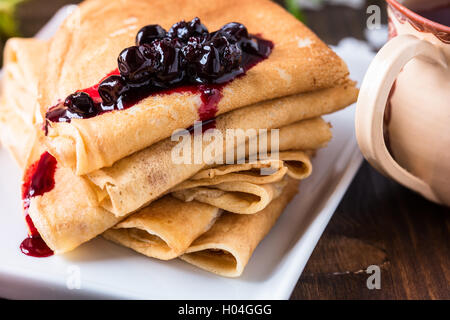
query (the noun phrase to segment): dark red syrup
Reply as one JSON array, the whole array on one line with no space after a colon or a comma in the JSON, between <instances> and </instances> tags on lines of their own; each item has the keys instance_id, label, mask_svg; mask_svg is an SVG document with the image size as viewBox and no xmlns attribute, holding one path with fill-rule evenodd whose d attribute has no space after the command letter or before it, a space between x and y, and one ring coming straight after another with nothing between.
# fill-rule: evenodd
<instances>
[{"instance_id":1,"label":"dark red syrup","mask_svg":"<svg viewBox=\"0 0 450 320\"><path fill-rule=\"evenodd\" d=\"M28 256L40 258L48 257L53 255L54 253L46 244L40 236L38 237L34 237L30 236L25 239L24 239L20 245L20 248L21 252Z\"/></svg>"},{"instance_id":2,"label":"dark red syrup","mask_svg":"<svg viewBox=\"0 0 450 320\"><path fill-rule=\"evenodd\" d=\"M28 237L20 244L20 249L25 255L36 257L47 257L53 255L53 251L45 244L28 213L31 198L37 196L41 196L47 192L51 191L54 187L55 183L54 177L56 169L57 163L56 159L52 155L46 152L41 155L40 159L30 166L25 173L22 188L23 207L25 215L25 219L28 229Z\"/></svg>"}]
</instances>

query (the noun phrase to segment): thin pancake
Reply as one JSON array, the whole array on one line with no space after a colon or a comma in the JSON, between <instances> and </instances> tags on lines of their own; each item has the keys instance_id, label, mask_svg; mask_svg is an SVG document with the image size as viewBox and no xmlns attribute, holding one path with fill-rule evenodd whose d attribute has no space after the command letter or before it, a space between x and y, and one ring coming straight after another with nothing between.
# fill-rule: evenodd
<instances>
[{"instance_id":1,"label":"thin pancake","mask_svg":"<svg viewBox=\"0 0 450 320\"><path fill-rule=\"evenodd\" d=\"M241 181L239 182L226 182L215 185L213 188L198 187L181 191L173 192L172 195L177 198L187 202L194 200L214 206L236 214L255 214L262 210L280 195L287 182L284 179L280 181L261 185Z\"/></svg>"},{"instance_id":2,"label":"thin pancake","mask_svg":"<svg viewBox=\"0 0 450 320\"><path fill-rule=\"evenodd\" d=\"M288 159L289 164L281 160L261 160L251 163L236 165L227 165L212 169L203 170L190 179L180 184L170 191L173 197L186 201L197 201L209 204L219 208L233 213L242 214L254 214L264 209L274 199L279 196L281 191L285 184L283 180L286 174L296 179L305 179L312 173L312 166L308 156L304 153L299 151L291 151L289 152L282 152L278 155L280 159Z\"/></svg>"},{"instance_id":3,"label":"thin pancake","mask_svg":"<svg viewBox=\"0 0 450 320\"><path fill-rule=\"evenodd\" d=\"M165 260L173 259L184 253L193 241L199 236L209 230L212 225L221 212L221 210L212 206L193 201L188 203L178 200L168 195L154 202L149 206L134 214L103 234L105 238L130 248L147 256Z\"/></svg>"},{"instance_id":4,"label":"thin pancake","mask_svg":"<svg viewBox=\"0 0 450 320\"><path fill-rule=\"evenodd\" d=\"M241 107L276 98L340 85L347 81L348 71L344 62L310 30L282 8L269 0L191 0L187 2L183 0L123 0L119 1L93 0L82 3L77 11L65 21L52 40L49 52L47 69L39 85L41 96L39 103L42 115L53 105L75 91L92 86L117 67L117 57L123 49L134 44L137 30L147 24L160 24L165 28L182 19L189 20L197 16L212 31L232 21L237 21L246 25L250 33L259 34L275 43L275 48L269 58L250 69L246 75L235 80L226 86L217 108L218 115ZM151 96L129 109L116 112L110 112L88 119L74 119L69 123L52 123L46 140L49 150L63 166L71 168L80 175L108 166L130 154L145 148L169 136L178 128L186 128L199 118L198 110L202 104L199 94L185 93L177 93Z\"/></svg>"},{"instance_id":5,"label":"thin pancake","mask_svg":"<svg viewBox=\"0 0 450 320\"><path fill-rule=\"evenodd\" d=\"M184 253L195 239L209 230L224 208L219 205L218 207L212 206L195 201L188 202L180 201L169 195L154 202L147 207L134 214L103 234L105 238L132 249L147 256L165 260L174 258ZM278 183L286 174L288 168L274 160L266 161L261 160L251 164L227 165L216 168L201 171L185 183L180 184L176 189L180 190L184 187L195 186L199 183L209 185L226 181L233 187L232 182L243 182L266 186L270 183ZM282 152L280 158L296 159L297 163L296 168L311 165L305 153L297 151L291 152ZM276 171L272 174L266 176L253 172L256 169L268 168L264 165L273 162ZM272 187L280 190L261 210L265 208L271 201L281 194L281 190L287 184L285 182ZM303 179L311 170L305 169ZM218 192L227 192L219 187ZM225 177L227 179L215 179Z\"/></svg>"},{"instance_id":6,"label":"thin pancake","mask_svg":"<svg viewBox=\"0 0 450 320\"><path fill-rule=\"evenodd\" d=\"M250 258L257 246L270 230L284 209L297 192L298 188L298 181L290 179L286 187L280 196L273 201L262 211L256 214L250 215L244 215L228 213L222 214L209 231L205 233L193 242L181 259L205 270L227 277L237 277L241 275Z\"/></svg>"},{"instance_id":7,"label":"thin pancake","mask_svg":"<svg viewBox=\"0 0 450 320\"><path fill-rule=\"evenodd\" d=\"M25 166L27 157L30 152L35 141L36 134L34 126L35 122L35 112L37 96L37 88L38 78L40 74L40 68L44 62L47 50L47 43L43 41L32 39L24 39L12 38L6 43L4 54L4 67L1 82L0 113L0 141L9 151L22 170Z\"/></svg>"}]
</instances>

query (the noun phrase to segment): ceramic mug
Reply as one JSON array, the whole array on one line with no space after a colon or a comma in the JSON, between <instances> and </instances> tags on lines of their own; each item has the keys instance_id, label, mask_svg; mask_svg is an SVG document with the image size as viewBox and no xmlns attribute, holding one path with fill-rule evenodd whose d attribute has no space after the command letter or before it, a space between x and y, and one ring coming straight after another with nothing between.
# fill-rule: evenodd
<instances>
[{"instance_id":1,"label":"ceramic mug","mask_svg":"<svg viewBox=\"0 0 450 320\"><path fill-rule=\"evenodd\" d=\"M360 148L368 161L381 172L432 201L450 206L450 27L425 18L416 12L425 12L424 16L434 17L438 14L442 20L445 14L450 14L450 0L406 0L402 1L386 0L388 4L389 30L390 40L378 53L370 66L362 84L356 110L356 134ZM407 8L414 8L414 12Z\"/></svg>"}]
</instances>

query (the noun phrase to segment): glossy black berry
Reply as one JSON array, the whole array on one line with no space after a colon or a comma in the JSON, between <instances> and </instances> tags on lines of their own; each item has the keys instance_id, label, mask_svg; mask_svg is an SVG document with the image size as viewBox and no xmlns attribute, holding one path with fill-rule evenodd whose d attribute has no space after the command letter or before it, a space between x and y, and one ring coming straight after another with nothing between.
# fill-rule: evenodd
<instances>
[{"instance_id":1,"label":"glossy black berry","mask_svg":"<svg viewBox=\"0 0 450 320\"><path fill-rule=\"evenodd\" d=\"M190 37L186 45L181 48L181 50L183 57L183 62L187 63L191 63L197 60L202 50L202 45L203 39L199 37Z\"/></svg>"},{"instance_id":2,"label":"glossy black berry","mask_svg":"<svg viewBox=\"0 0 450 320\"><path fill-rule=\"evenodd\" d=\"M123 78L119 75L112 75L107 78L100 83L98 90L99 94L102 99L103 105L108 106L114 105L114 104L119 98L121 94L123 94L125 87L126 89L126 84Z\"/></svg>"},{"instance_id":3,"label":"glossy black berry","mask_svg":"<svg viewBox=\"0 0 450 320\"><path fill-rule=\"evenodd\" d=\"M253 39L242 39L240 42L240 46L244 52L255 55L260 55L260 49L257 41L253 41Z\"/></svg>"},{"instance_id":4,"label":"glossy black berry","mask_svg":"<svg viewBox=\"0 0 450 320\"><path fill-rule=\"evenodd\" d=\"M247 29L244 25L243 25L239 23L233 22L225 25L217 32L218 35L222 35L226 37L230 42L235 42L239 41L244 38L248 38L249 36Z\"/></svg>"},{"instance_id":5,"label":"glossy black berry","mask_svg":"<svg viewBox=\"0 0 450 320\"><path fill-rule=\"evenodd\" d=\"M148 76L148 72L145 65L146 63L146 59L139 48L140 47L135 46L124 49L120 54L118 60L118 65L120 73L124 78L132 82L139 82L144 80Z\"/></svg>"},{"instance_id":6,"label":"glossy black berry","mask_svg":"<svg viewBox=\"0 0 450 320\"><path fill-rule=\"evenodd\" d=\"M83 92L78 92L68 96L65 101L64 105L69 111L78 115L82 117L90 116L97 113L95 105L91 97L87 93Z\"/></svg>"},{"instance_id":7,"label":"glossy black berry","mask_svg":"<svg viewBox=\"0 0 450 320\"><path fill-rule=\"evenodd\" d=\"M210 44L204 46L201 54L198 59L193 65L191 72L195 73L195 77L193 79L195 83L204 84L209 83L216 79L223 74L223 67L220 60L220 54L219 49Z\"/></svg>"},{"instance_id":8,"label":"glossy black berry","mask_svg":"<svg viewBox=\"0 0 450 320\"><path fill-rule=\"evenodd\" d=\"M150 44L146 44L139 46L139 49L141 53L144 57L146 61L145 62L141 68L143 68L150 74L155 74L160 71L161 71L163 67L162 64L162 58L160 53L157 49L157 44L159 40L156 40Z\"/></svg>"},{"instance_id":9,"label":"glossy black berry","mask_svg":"<svg viewBox=\"0 0 450 320\"><path fill-rule=\"evenodd\" d=\"M63 105L57 105L52 107L47 111L46 115L46 119L52 122L70 122L71 117L68 116L68 108ZM74 112L73 115L77 118L81 118L83 117L76 115Z\"/></svg>"},{"instance_id":10,"label":"glossy black berry","mask_svg":"<svg viewBox=\"0 0 450 320\"><path fill-rule=\"evenodd\" d=\"M242 61L242 51L238 45L234 44L231 44L225 48L224 49L221 61L227 71L229 71L235 68L239 67Z\"/></svg>"},{"instance_id":11,"label":"glossy black berry","mask_svg":"<svg viewBox=\"0 0 450 320\"><path fill-rule=\"evenodd\" d=\"M207 28L203 25L198 17L193 18L189 24L190 37L202 36L206 35L209 33Z\"/></svg>"},{"instance_id":12,"label":"glossy black berry","mask_svg":"<svg viewBox=\"0 0 450 320\"><path fill-rule=\"evenodd\" d=\"M186 41L189 39L190 35L188 25L185 21L181 21L176 23L175 23L168 32L168 36L171 38L177 38Z\"/></svg>"},{"instance_id":13,"label":"glossy black berry","mask_svg":"<svg viewBox=\"0 0 450 320\"><path fill-rule=\"evenodd\" d=\"M152 44L157 55L159 59L159 64L161 67L159 71L156 75L157 81L162 82L166 82L181 81L182 77L182 72L180 64L180 50L178 47L178 42L167 38L155 41Z\"/></svg>"},{"instance_id":14,"label":"glossy black berry","mask_svg":"<svg viewBox=\"0 0 450 320\"><path fill-rule=\"evenodd\" d=\"M147 25L139 30L136 37L136 46L138 46L144 44L148 44L155 40L164 38L167 34L165 29L158 25Z\"/></svg>"},{"instance_id":15,"label":"glossy black berry","mask_svg":"<svg viewBox=\"0 0 450 320\"><path fill-rule=\"evenodd\" d=\"M176 23L172 26L167 35L171 38L178 38L183 42L187 42L190 37L203 36L208 35L208 31L206 27L201 23L199 18L195 18L189 22L184 21L184 20Z\"/></svg>"}]
</instances>

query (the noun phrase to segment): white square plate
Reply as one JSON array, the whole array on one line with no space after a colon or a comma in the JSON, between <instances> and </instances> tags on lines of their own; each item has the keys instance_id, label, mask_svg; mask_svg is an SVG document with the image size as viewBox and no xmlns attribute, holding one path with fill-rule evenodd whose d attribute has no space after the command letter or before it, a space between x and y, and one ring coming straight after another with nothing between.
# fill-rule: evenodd
<instances>
[{"instance_id":1,"label":"white square plate","mask_svg":"<svg viewBox=\"0 0 450 320\"><path fill-rule=\"evenodd\" d=\"M26 229L21 211L20 190L20 172L4 148L0 148L0 296L7 298L36 298L43 299L62 298L165 299L288 299L318 240L358 169L362 160L354 135L354 106L325 118L333 124L333 140L326 149L320 150L313 162L314 174L302 183L300 192L288 206L276 225L258 247L241 277L237 279L224 278L208 273L179 260L165 262L147 258L130 250L97 238L66 255L40 259L26 256L20 252L19 245L26 235ZM372 56L368 50L356 55L354 51L365 47L363 43L348 41L335 49L348 62L353 78L360 81ZM76 6L68 6L61 9L36 36L42 38L47 38L53 34L60 23ZM81 289L69 289L73 277L79 275L81 280Z\"/></svg>"}]
</instances>

